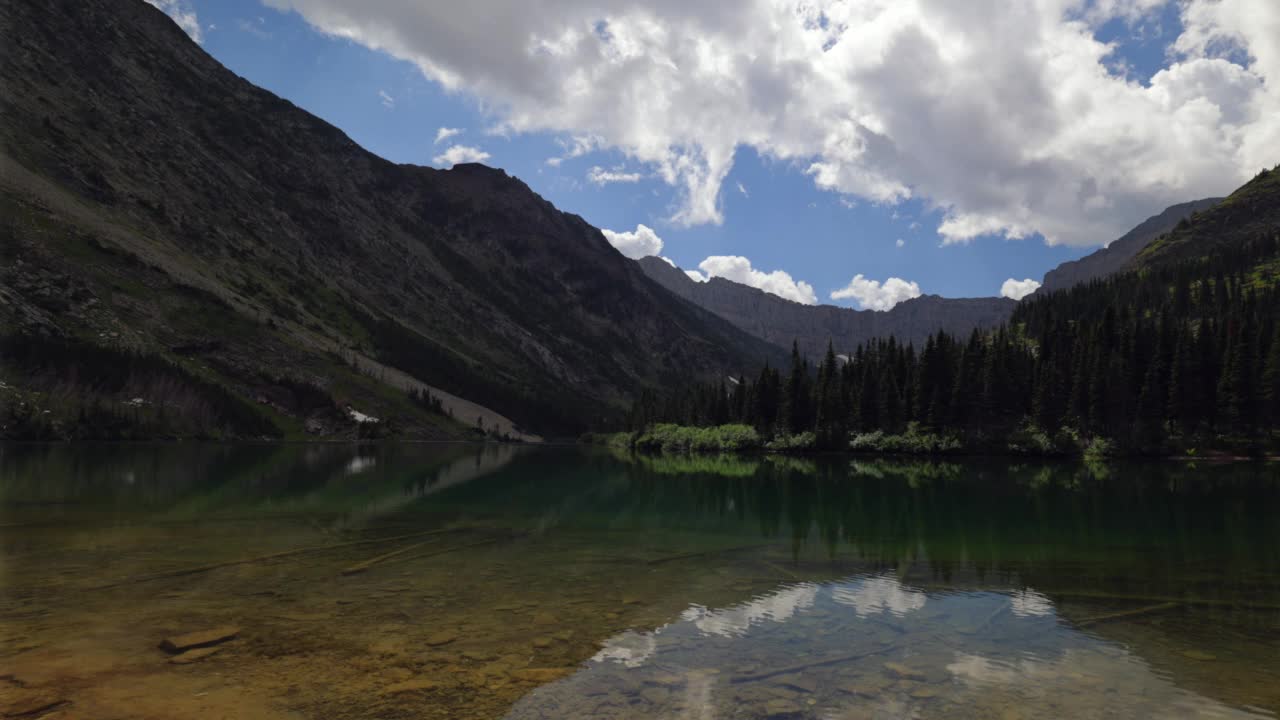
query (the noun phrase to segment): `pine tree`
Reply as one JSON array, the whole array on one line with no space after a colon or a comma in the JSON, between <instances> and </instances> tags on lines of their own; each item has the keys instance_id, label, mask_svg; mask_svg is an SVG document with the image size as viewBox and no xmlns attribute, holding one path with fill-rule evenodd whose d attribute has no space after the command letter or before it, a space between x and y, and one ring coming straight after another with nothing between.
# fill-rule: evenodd
<instances>
[{"instance_id":1,"label":"pine tree","mask_svg":"<svg viewBox=\"0 0 1280 720\"><path fill-rule=\"evenodd\" d=\"M841 373L833 348L829 341L828 349L819 369L815 401L816 408L815 431L819 446L825 449L839 449L845 447L847 440L847 430L844 423L845 415L841 407Z\"/></svg>"},{"instance_id":2,"label":"pine tree","mask_svg":"<svg viewBox=\"0 0 1280 720\"><path fill-rule=\"evenodd\" d=\"M1262 376L1263 421L1267 423L1273 429L1280 424L1280 322L1275 322L1276 329L1270 341L1270 346Z\"/></svg>"}]
</instances>

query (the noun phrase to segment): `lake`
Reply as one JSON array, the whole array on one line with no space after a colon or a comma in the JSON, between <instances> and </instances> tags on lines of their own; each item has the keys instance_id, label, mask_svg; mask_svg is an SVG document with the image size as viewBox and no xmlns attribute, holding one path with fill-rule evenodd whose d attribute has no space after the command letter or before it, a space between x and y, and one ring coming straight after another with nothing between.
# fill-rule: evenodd
<instances>
[{"instance_id":1,"label":"lake","mask_svg":"<svg viewBox=\"0 0 1280 720\"><path fill-rule=\"evenodd\" d=\"M1097 465L990 460L925 462L842 457L633 457L596 449L462 445L305 445L13 446L0 449L0 716L76 718L823 718L1273 718L1280 710L1280 468L1275 464L1160 463Z\"/></svg>"}]
</instances>

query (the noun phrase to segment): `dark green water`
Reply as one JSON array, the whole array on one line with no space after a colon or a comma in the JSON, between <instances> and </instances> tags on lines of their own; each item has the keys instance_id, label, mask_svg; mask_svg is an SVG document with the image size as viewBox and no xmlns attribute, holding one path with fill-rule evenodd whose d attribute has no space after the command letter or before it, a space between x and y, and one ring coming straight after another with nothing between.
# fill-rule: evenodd
<instances>
[{"instance_id":1,"label":"dark green water","mask_svg":"<svg viewBox=\"0 0 1280 720\"><path fill-rule=\"evenodd\" d=\"M1103 467L1002 461L914 462L840 458L634 458L583 449L452 446L193 446L5 447L0 458L0 715L79 717L408 718L992 718L1275 718L1280 704L1280 472L1276 464L1132 464ZM219 627L235 627L235 637L204 657L170 655L157 647L167 637Z\"/></svg>"}]
</instances>

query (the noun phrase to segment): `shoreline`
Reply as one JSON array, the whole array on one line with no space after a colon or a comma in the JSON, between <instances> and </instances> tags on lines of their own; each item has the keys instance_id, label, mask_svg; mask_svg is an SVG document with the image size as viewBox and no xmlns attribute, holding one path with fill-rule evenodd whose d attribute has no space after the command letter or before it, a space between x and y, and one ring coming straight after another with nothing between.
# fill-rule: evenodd
<instances>
[{"instance_id":1,"label":"shoreline","mask_svg":"<svg viewBox=\"0 0 1280 720\"><path fill-rule=\"evenodd\" d=\"M709 450L674 450L621 447L602 443L577 440L545 440L537 442L453 439L412 439L390 438L366 439L258 439L158 438L154 439L112 440L16 440L0 439L0 447L113 447L202 445L245 446L391 446L395 445L420 446L528 447L533 448L590 448L617 451L632 455L656 457L717 457L722 456L757 457L833 458L837 457L936 460L1020 459L1073 462L1106 462L1139 460L1195 463L1280 462L1280 454L1249 455L1229 452L1209 452L1195 455L1179 454L1119 453L1090 459L1078 454L975 451L957 451L944 453L841 450L772 449L762 448Z\"/></svg>"}]
</instances>

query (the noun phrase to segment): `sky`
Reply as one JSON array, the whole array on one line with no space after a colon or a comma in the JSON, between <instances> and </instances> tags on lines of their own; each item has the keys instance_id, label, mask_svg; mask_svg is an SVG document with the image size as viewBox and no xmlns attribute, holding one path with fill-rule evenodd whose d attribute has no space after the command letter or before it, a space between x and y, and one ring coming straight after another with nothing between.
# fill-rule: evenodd
<instances>
[{"instance_id":1,"label":"sky","mask_svg":"<svg viewBox=\"0 0 1280 720\"><path fill-rule=\"evenodd\" d=\"M1094 251L1171 204L1227 193L1280 158L1280 2L1273 0L745 0L733 3L692 0L469 0L465 3L392 0L147 0L166 12L224 66L339 127L367 149L393 161L441 167L474 160L503 169L564 210L582 215L627 256L661 255L700 280L719 275L798 301L880 310L923 293L950 297L1025 296L1049 268Z\"/></svg>"}]
</instances>

